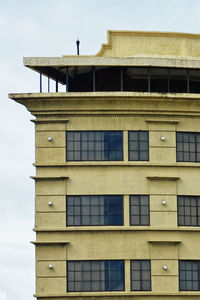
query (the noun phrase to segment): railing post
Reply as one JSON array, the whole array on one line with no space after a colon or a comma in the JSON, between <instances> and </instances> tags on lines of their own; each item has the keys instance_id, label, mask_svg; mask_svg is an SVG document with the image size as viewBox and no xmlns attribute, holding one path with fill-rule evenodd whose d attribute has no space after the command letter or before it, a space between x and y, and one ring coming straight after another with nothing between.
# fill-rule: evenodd
<instances>
[{"instance_id":1,"label":"railing post","mask_svg":"<svg viewBox=\"0 0 200 300\"><path fill-rule=\"evenodd\" d=\"M123 91L123 66L121 66L120 69L120 90Z\"/></svg>"},{"instance_id":2,"label":"railing post","mask_svg":"<svg viewBox=\"0 0 200 300\"><path fill-rule=\"evenodd\" d=\"M92 76L93 88L93 92L97 91L96 90L96 79L95 68L93 65L92 70Z\"/></svg>"},{"instance_id":3,"label":"railing post","mask_svg":"<svg viewBox=\"0 0 200 300\"><path fill-rule=\"evenodd\" d=\"M50 79L48 75L48 94L50 91Z\"/></svg>"},{"instance_id":4,"label":"railing post","mask_svg":"<svg viewBox=\"0 0 200 300\"><path fill-rule=\"evenodd\" d=\"M69 92L69 71L67 66L66 69L66 92Z\"/></svg>"},{"instance_id":5,"label":"railing post","mask_svg":"<svg viewBox=\"0 0 200 300\"><path fill-rule=\"evenodd\" d=\"M148 68L148 92L151 92L150 77L150 68Z\"/></svg>"},{"instance_id":6,"label":"railing post","mask_svg":"<svg viewBox=\"0 0 200 300\"><path fill-rule=\"evenodd\" d=\"M42 93L42 73L40 73L40 93Z\"/></svg>"},{"instance_id":7,"label":"railing post","mask_svg":"<svg viewBox=\"0 0 200 300\"><path fill-rule=\"evenodd\" d=\"M187 70L187 93L190 93L190 70Z\"/></svg>"}]
</instances>

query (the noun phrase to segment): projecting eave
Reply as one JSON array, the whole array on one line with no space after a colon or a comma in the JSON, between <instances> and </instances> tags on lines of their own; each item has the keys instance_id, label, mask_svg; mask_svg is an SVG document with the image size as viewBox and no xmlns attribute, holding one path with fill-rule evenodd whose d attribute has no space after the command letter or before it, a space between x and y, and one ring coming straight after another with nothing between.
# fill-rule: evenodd
<instances>
[{"instance_id":1,"label":"projecting eave","mask_svg":"<svg viewBox=\"0 0 200 300\"><path fill-rule=\"evenodd\" d=\"M200 68L200 58L189 57L165 56L166 57L158 56L150 56L136 55L138 56L122 57L107 57L85 56L74 56L52 57L24 57L23 61L25 66L38 71L38 68L48 67L57 68L63 68L67 66L69 67L88 66L150 66L165 67Z\"/></svg>"},{"instance_id":2,"label":"projecting eave","mask_svg":"<svg viewBox=\"0 0 200 300\"><path fill-rule=\"evenodd\" d=\"M85 56L74 56L52 57L24 57L24 65L29 68L37 72L59 82L59 83L64 84L66 83L66 73L72 77L76 74L77 75L82 74L86 74L91 71L94 66L97 69L103 69L107 67L152 67L173 68L196 69L200 69L200 59L191 57L163 57L157 57L141 56L140 55L133 57L107 57Z\"/></svg>"}]
</instances>

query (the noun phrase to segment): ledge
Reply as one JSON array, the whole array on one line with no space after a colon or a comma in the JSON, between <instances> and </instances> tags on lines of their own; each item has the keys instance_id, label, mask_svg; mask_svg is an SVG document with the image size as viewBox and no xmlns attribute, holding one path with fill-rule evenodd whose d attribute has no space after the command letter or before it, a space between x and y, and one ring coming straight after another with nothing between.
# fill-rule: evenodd
<instances>
[{"instance_id":1,"label":"ledge","mask_svg":"<svg viewBox=\"0 0 200 300\"><path fill-rule=\"evenodd\" d=\"M54 245L65 245L71 243L68 241L31 241L32 244L37 245L43 246Z\"/></svg>"},{"instance_id":2,"label":"ledge","mask_svg":"<svg viewBox=\"0 0 200 300\"><path fill-rule=\"evenodd\" d=\"M179 122L179 120L165 120L151 119L146 119L145 121L149 123L154 123L169 124L178 124Z\"/></svg>"},{"instance_id":3,"label":"ledge","mask_svg":"<svg viewBox=\"0 0 200 300\"><path fill-rule=\"evenodd\" d=\"M179 244L183 241L179 240L148 240L148 243L153 244Z\"/></svg>"},{"instance_id":4,"label":"ledge","mask_svg":"<svg viewBox=\"0 0 200 300\"><path fill-rule=\"evenodd\" d=\"M148 231L159 231L163 232L167 231L186 232L200 232L200 227L168 227L164 228L156 227L138 226L131 226L133 227L127 226L95 226L97 227L91 226L84 226L80 227L57 227L53 228L47 227L40 228L42 227L36 227L32 229L36 232L69 232L78 231L76 232L83 231L134 231L132 232L141 231L143 232Z\"/></svg>"},{"instance_id":5,"label":"ledge","mask_svg":"<svg viewBox=\"0 0 200 300\"><path fill-rule=\"evenodd\" d=\"M129 297L130 295L131 299L135 296L150 296L161 297L159 296L166 297L170 296L185 297L195 297L199 296L200 298L200 292L192 292L194 291L187 292L183 292L171 293L169 292L157 293L149 291L150 292L144 292L139 292L91 292L78 292L80 293L71 292L64 294L35 294L34 297L43 298L54 298L52 297L60 298L77 297L85 297L89 298L90 296L93 300L93 297L99 297L103 298L104 296L109 297L119 296L124 297Z\"/></svg>"},{"instance_id":6,"label":"ledge","mask_svg":"<svg viewBox=\"0 0 200 300\"><path fill-rule=\"evenodd\" d=\"M157 180L161 181L161 180L176 181L180 179L180 177L175 177L169 176L171 177L163 176L147 176L146 178L149 180L153 180L151 181Z\"/></svg>"},{"instance_id":7,"label":"ledge","mask_svg":"<svg viewBox=\"0 0 200 300\"><path fill-rule=\"evenodd\" d=\"M70 121L68 119L62 120L58 119L48 120L39 120L33 119L30 121L37 124L42 123L65 123Z\"/></svg>"},{"instance_id":8,"label":"ledge","mask_svg":"<svg viewBox=\"0 0 200 300\"><path fill-rule=\"evenodd\" d=\"M46 177L34 176L30 176L30 178L36 181L41 180L65 180L69 178L69 177L64 176L58 177Z\"/></svg>"},{"instance_id":9,"label":"ledge","mask_svg":"<svg viewBox=\"0 0 200 300\"><path fill-rule=\"evenodd\" d=\"M72 167L81 166L93 166L97 167L112 166L119 166L130 167L128 166L135 167L162 167L160 168L167 167L193 167L191 168L196 167L200 168L200 163L181 162L173 163L161 163L141 162L135 162L137 161L131 162L127 162L121 161L113 162L97 161L99 162L92 161L94 162L83 161L79 162L73 161L75 162L69 161L71 162L57 163L52 163L52 164L47 162L45 163L33 163L33 166L38 167L69 167L74 166Z\"/></svg>"},{"instance_id":10,"label":"ledge","mask_svg":"<svg viewBox=\"0 0 200 300\"><path fill-rule=\"evenodd\" d=\"M115 92L65 92L43 93L11 93L7 96L15 101L22 100L30 100L37 99L41 101L43 99L47 99L51 101L55 99L58 101L58 99L63 100L77 99L81 101L86 99L89 100L89 99L93 101L98 100L96 101L102 100L104 101L105 99L109 101L109 99L114 100L112 99L120 100L124 98L130 101L140 99L147 99L156 101L162 99L165 101L169 100L170 102L174 100L186 100L190 101L193 100L200 101L200 94L184 93L163 93L135 92L117 91ZM195 116L197 113L195 111ZM179 113L180 115L180 110ZM187 113L188 115L188 110Z\"/></svg>"}]
</instances>

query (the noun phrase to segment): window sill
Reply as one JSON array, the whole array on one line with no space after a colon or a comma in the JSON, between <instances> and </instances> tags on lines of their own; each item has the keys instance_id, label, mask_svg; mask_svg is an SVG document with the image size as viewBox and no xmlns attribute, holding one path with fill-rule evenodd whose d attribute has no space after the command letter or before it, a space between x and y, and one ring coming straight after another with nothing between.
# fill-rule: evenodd
<instances>
[{"instance_id":1,"label":"window sill","mask_svg":"<svg viewBox=\"0 0 200 300\"><path fill-rule=\"evenodd\" d=\"M114 292L69 292L65 294L35 294L34 297L41 298L52 298L57 297L55 298L81 297L98 297L111 296L109 297L115 296L119 296L123 297L128 296L126 297L132 296L130 297L137 296L154 296L156 297L163 296L167 297L166 296L189 297L195 297L200 296L200 291L187 291L189 292L182 291L175 293L168 292L156 293L151 291L147 292L142 292L144 291L138 292L116 292L112 291Z\"/></svg>"},{"instance_id":2,"label":"window sill","mask_svg":"<svg viewBox=\"0 0 200 300\"><path fill-rule=\"evenodd\" d=\"M127 161L129 162L121 161L72 161L68 162L60 163L52 163L54 164L48 163L34 163L33 165L36 167L69 167L74 166L72 167L81 166L100 166L98 167L105 166L122 166L143 167L141 166L148 167L196 167L200 168L200 163L196 162L197 163L186 162L166 163L152 163L148 161Z\"/></svg>"},{"instance_id":3,"label":"window sill","mask_svg":"<svg viewBox=\"0 0 200 300\"><path fill-rule=\"evenodd\" d=\"M199 232L200 231L200 227L168 227L162 228L158 227L140 226L92 226L84 226L80 227L56 227L52 228L48 227L35 227L33 230L37 232L43 231L41 232L49 231L54 232L67 231L65 232L74 231L178 231L176 232L185 231L195 231Z\"/></svg>"}]
</instances>

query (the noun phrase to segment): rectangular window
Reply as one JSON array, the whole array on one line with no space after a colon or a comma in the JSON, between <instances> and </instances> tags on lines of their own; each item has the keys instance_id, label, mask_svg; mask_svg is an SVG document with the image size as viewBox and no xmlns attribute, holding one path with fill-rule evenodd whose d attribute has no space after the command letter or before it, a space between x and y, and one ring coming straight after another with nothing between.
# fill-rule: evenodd
<instances>
[{"instance_id":1,"label":"rectangular window","mask_svg":"<svg viewBox=\"0 0 200 300\"><path fill-rule=\"evenodd\" d=\"M149 200L149 196L147 195L134 195L130 196L130 225L139 226L146 226L150 225L150 219Z\"/></svg>"},{"instance_id":2,"label":"rectangular window","mask_svg":"<svg viewBox=\"0 0 200 300\"><path fill-rule=\"evenodd\" d=\"M108 226L123 225L123 196L119 195L99 195L97 196L67 196L67 226Z\"/></svg>"},{"instance_id":3,"label":"rectangular window","mask_svg":"<svg viewBox=\"0 0 200 300\"><path fill-rule=\"evenodd\" d=\"M148 131L129 131L128 135L129 151L129 160L132 161L148 161L149 159L149 135Z\"/></svg>"},{"instance_id":4,"label":"rectangular window","mask_svg":"<svg viewBox=\"0 0 200 300\"><path fill-rule=\"evenodd\" d=\"M181 226L200 226L200 196L178 196L177 200L178 208L178 225Z\"/></svg>"},{"instance_id":5,"label":"rectangular window","mask_svg":"<svg viewBox=\"0 0 200 300\"><path fill-rule=\"evenodd\" d=\"M200 261L196 260L183 260L179 261L179 290L182 291L199 291L200 289Z\"/></svg>"},{"instance_id":6,"label":"rectangular window","mask_svg":"<svg viewBox=\"0 0 200 300\"><path fill-rule=\"evenodd\" d=\"M134 291L150 291L151 289L151 265L150 260L132 260L131 263L131 290Z\"/></svg>"},{"instance_id":7,"label":"rectangular window","mask_svg":"<svg viewBox=\"0 0 200 300\"><path fill-rule=\"evenodd\" d=\"M177 157L177 161L180 162L200 162L200 133L188 132L177 132L176 135Z\"/></svg>"},{"instance_id":8,"label":"rectangular window","mask_svg":"<svg viewBox=\"0 0 200 300\"><path fill-rule=\"evenodd\" d=\"M67 143L66 141L67 148L66 152L67 156L67 161L123 161L123 131L68 131L66 135Z\"/></svg>"},{"instance_id":9,"label":"rectangular window","mask_svg":"<svg viewBox=\"0 0 200 300\"><path fill-rule=\"evenodd\" d=\"M104 260L100 261L67 261L67 292L84 292L105 291L124 291L124 261L120 260Z\"/></svg>"}]
</instances>

